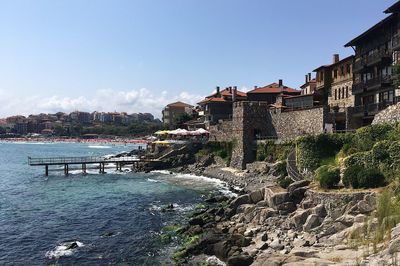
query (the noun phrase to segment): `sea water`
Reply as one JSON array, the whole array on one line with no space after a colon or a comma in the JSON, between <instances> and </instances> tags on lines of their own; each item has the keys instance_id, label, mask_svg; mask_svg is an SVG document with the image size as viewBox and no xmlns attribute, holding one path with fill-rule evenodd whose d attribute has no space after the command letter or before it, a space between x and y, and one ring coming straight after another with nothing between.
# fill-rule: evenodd
<instances>
[{"instance_id":1,"label":"sea water","mask_svg":"<svg viewBox=\"0 0 400 266\"><path fill-rule=\"evenodd\" d=\"M50 171L49 176L44 177L44 167L32 167L27 164L27 157L88 156L97 156L129 151L138 147L133 145L97 145L73 143L0 143L0 265L47 265L56 263L63 265L171 265L170 254L174 247L169 244L161 244L160 233L164 226L185 222L189 214L195 210L195 206L211 193L229 193L224 183L217 180L192 175L174 174L164 171L157 171L149 173L118 172L113 169L106 169L107 174L99 174L97 170L89 170L85 176L80 169L70 170L70 175L64 176L62 171ZM163 206L174 204L174 211L162 212ZM71 250L67 248L73 242L77 246Z\"/></svg>"}]
</instances>

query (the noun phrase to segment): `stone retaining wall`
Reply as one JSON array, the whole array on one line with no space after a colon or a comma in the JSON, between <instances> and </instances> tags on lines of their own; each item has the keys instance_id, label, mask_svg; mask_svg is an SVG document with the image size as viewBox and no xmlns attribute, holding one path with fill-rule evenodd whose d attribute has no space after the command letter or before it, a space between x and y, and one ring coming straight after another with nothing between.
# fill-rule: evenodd
<instances>
[{"instance_id":1,"label":"stone retaining wall","mask_svg":"<svg viewBox=\"0 0 400 266\"><path fill-rule=\"evenodd\" d=\"M215 125L211 125L208 129L210 133L210 140L213 141L232 141L234 136L233 137L232 130L232 121L221 121L221 122Z\"/></svg>"},{"instance_id":2,"label":"stone retaining wall","mask_svg":"<svg viewBox=\"0 0 400 266\"><path fill-rule=\"evenodd\" d=\"M393 105L388 107L377 114L376 114L372 123L373 125L375 124L390 123L399 122L400 120L400 103L395 104L397 105Z\"/></svg>"}]
</instances>

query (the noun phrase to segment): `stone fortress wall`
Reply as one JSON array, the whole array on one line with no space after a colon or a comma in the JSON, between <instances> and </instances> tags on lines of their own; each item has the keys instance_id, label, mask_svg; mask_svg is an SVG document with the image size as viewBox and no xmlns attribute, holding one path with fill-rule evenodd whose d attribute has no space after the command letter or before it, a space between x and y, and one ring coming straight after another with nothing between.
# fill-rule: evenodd
<instances>
[{"instance_id":1,"label":"stone fortress wall","mask_svg":"<svg viewBox=\"0 0 400 266\"><path fill-rule=\"evenodd\" d=\"M309 134L312 135L323 133L325 123L332 123L332 118L328 110L322 107L303 110L299 110L287 112L282 112L278 109L270 109L267 103L259 102L235 102L233 108L232 133L234 145L231 161L231 166L240 169L245 169L246 164L255 160L256 152L256 135L260 136L264 138L278 139L280 141L288 141L300 136Z\"/></svg>"}]
</instances>

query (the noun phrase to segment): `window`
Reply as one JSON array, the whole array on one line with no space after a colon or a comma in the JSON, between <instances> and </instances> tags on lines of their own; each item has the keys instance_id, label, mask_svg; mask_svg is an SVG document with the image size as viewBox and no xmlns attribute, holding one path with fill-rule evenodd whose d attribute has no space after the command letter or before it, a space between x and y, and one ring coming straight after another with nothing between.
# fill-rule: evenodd
<instances>
[{"instance_id":1,"label":"window","mask_svg":"<svg viewBox=\"0 0 400 266\"><path fill-rule=\"evenodd\" d=\"M338 99L341 99L341 91L339 87L338 92Z\"/></svg>"},{"instance_id":2,"label":"window","mask_svg":"<svg viewBox=\"0 0 400 266\"><path fill-rule=\"evenodd\" d=\"M337 100L337 89L335 89L335 100Z\"/></svg>"},{"instance_id":3,"label":"window","mask_svg":"<svg viewBox=\"0 0 400 266\"><path fill-rule=\"evenodd\" d=\"M342 87L342 98L345 98L345 89L346 88Z\"/></svg>"},{"instance_id":4,"label":"window","mask_svg":"<svg viewBox=\"0 0 400 266\"><path fill-rule=\"evenodd\" d=\"M334 73L332 74L334 74L334 78L338 78L337 77L338 72L337 74L338 70L336 69L334 69Z\"/></svg>"},{"instance_id":5,"label":"window","mask_svg":"<svg viewBox=\"0 0 400 266\"><path fill-rule=\"evenodd\" d=\"M351 73L351 66L352 65L348 64L346 66L346 73L349 74Z\"/></svg>"},{"instance_id":6,"label":"window","mask_svg":"<svg viewBox=\"0 0 400 266\"><path fill-rule=\"evenodd\" d=\"M344 66L341 66L340 69L340 75L344 76L345 72L344 71Z\"/></svg>"},{"instance_id":7,"label":"window","mask_svg":"<svg viewBox=\"0 0 400 266\"><path fill-rule=\"evenodd\" d=\"M349 89L347 85L346 87L346 98L350 97L349 96Z\"/></svg>"}]
</instances>

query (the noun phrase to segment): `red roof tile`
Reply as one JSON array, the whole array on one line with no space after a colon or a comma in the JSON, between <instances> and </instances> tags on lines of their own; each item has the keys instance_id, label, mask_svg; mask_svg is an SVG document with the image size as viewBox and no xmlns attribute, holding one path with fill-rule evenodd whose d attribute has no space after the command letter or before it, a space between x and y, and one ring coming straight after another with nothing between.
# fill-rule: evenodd
<instances>
[{"instance_id":1,"label":"red roof tile","mask_svg":"<svg viewBox=\"0 0 400 266\"><path fill-rule=\"evenodd\" d=\"M169 107L193 107L193 106L179 101L177 102L176 102L166 105Z\"/></svg>"},{"instance_id":2,"label":"red roof tile","mask_svg":"<svg viewBox=\"0 0 400 266\"><path fill-rule=\"evenodd\" d=\"M248 92L248 94L255 93L269 93L274 94L282 92L287 93L300 93L300 91L286 86L283 86L283 88L280 88L278 83L273 83L263 87L257 88Z\"/></svg>"},{"instance_id":3,"label":"red roof tile","mask_svg":"<svg viewBox=\"0 0 400 266\"><path fill-rule=\"evenodd\" d=\"M206 98L202 101L197 104L205 104L211 102L227 102L224 98L220 97L209 97L211 98Z\"/></svg>"},{"instance_id":4,"label":"red roof tile","mask_svg":"<svg viewBox=\"0 0 400 266\"><path fill-rule=\"evenodd\" d=\"M232 96L232 93L227 89L223 89L225 90L220 91L221 96L223 96L227 97ZM245 97L247 96L245 92L240 92L242 91L237 90L237 96L241 97ZM216 92L211 95L206 97L207 98L209 98L217 96L217 93Z\"/></svg>"}]
</instances>

